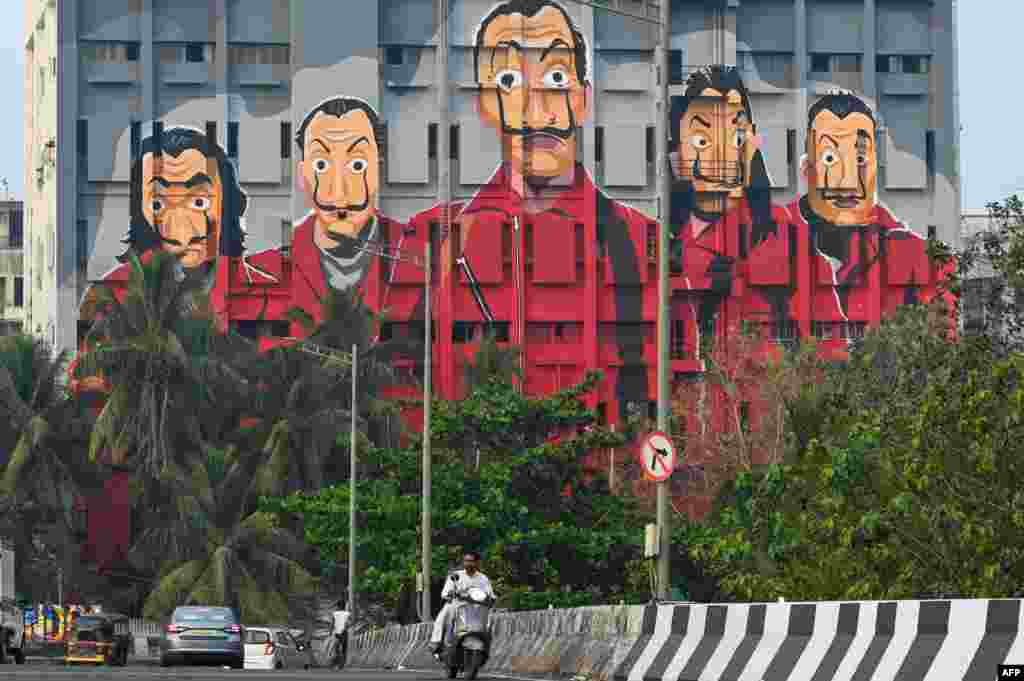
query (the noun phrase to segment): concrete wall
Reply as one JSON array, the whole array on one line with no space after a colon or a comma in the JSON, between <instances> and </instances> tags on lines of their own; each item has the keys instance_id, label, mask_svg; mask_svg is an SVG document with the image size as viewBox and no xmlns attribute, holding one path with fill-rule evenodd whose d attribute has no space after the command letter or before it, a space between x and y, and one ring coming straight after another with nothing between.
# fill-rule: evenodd
<instances>
[{"instance_id":1,"label":"concrete wall","mask_svg":"<svg viewBox=\"0 0 1024 681\"><path fill-rule=\"evenodd\" d=\"M624 681L693 679L799 681L864 678L888 681L915 679L981 681L993 678L998 664L1019 663L1024 639L1024 612L1018 599L985 600L785 603L716 605L692 604L592 608L507 614L494 617L494 654L481 673L510 674L539 678L570 678ZM352 666L437 670L437 663L429 656L427 624L393 627L357 637L350 657Z\"/></svg>"}]
</instances>

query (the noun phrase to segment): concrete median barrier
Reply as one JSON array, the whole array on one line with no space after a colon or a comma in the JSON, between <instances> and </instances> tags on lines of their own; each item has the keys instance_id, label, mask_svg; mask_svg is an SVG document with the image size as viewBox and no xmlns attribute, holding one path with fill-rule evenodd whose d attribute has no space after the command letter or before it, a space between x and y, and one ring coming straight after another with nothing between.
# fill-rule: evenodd
<instances>
[{"instance_id":1,"label":"concrete median barrier","mask_svg":"<svg viewBox=\"0 0 1024 681\"><path fill-rule=\"evenodd\" d=\"M572 678L593 681L737 681L742 678L769 681L830 681L834 679L872 678L878 681L979 681L994 678L998 664L1024 663L1024 610L1021 599L723 604L673 604L653 606L611 606L498 614L493 617L495 643L486 672L538 678ZM430 624L418 624L405 627L396 626L355 637L350 658L353 666L375 668L437 669L429 650Z\"/></svg>"}]
</instances>

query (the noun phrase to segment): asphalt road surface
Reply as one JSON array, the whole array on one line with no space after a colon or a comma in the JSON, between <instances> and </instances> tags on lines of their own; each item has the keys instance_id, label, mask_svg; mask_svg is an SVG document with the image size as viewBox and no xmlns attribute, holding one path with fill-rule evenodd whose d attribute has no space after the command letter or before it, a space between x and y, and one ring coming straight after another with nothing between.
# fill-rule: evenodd
<instances>
[{"instance_id":1,"label":"asphalt road surface","mask_svg":"<svg viewBox=\"0 0 1024 681\"><path fill-rule=\"evenodd\" d=\"M273 681L325 681L332 678L347 681L436 681L447 678L442 666L430 671L392 671L349 669L334 671L325 669L264 671L260 670L228 670L217 667L189 666L177 666L169 668L140 664L109 668L80 666L68 668L58 663L31 663L24 665L3 665L0 669L0 675L6 681L77 681L84 679L119 681L159 681L163 679L186 679L190 681L229 681L241 676L247 679ZM489 677L483 669L477 679L482 681L499 677Z\"/></svg>"}]
</instances>

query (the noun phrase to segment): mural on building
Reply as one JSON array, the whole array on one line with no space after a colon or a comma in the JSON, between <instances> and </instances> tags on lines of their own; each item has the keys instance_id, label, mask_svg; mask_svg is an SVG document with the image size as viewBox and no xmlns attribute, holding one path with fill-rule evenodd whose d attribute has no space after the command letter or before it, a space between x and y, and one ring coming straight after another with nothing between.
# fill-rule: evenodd
<instances>
[{"instance_id":1,"label":"mural on building","mask_svg":"<svg viewBox=\"0 0 1024 681\"><path fill-rule=\"evenodd\" d=\"M511 342L522 346L526 340L527 313L524 296L526 283L519 272L524 256L532 257L532 281L554 284L575 283L577 259L606 256L610 264L609 278L616 283L613 322L642 321L643 295L637 252L651 219L601 192L576 155L581 128L591 113L594 98L588 42L563 6L550 0L514 0L499 4L481 20L474 39L473 62L478 89L477 108L482 122L500 137L503 162L469 202L437 207L413 218L410 223L422 235L446 208L460 235L455 257L471 282L490 286L503 282L503 237L512 240L513 281L490 294L500 302L499 313L509 321ZM615 391L624 409L627 399L646 400L647 372L618 372ZM616 338L621 362L642 365L641 347ZM441 260L444 282L455 271L450 260ZM567 320L583 318L582 310L560 311ZM489 308L477 293L477 304L484 315ZM514 232L508 237L502 232L510 224Z\"/></svg>"},{"instance_id":2,"label":"mural on building","mask_svg":"<svg viewBox=\"0 0 1024 681\"><path fill-rule=\"evenodd\" d=\"M119 264L101 279L122 301L131 269L130 254L142 257L159 249L177 256L184 275L201 280L222 323L227 319L229 300L258 300L261 304L255 309L231 311L242 318L261 318L268 313L269 289L281 280L271 273L279 261L274 250L246 255L244 220L248 199L238 182L236 169L220 146L197 129L176 126L164 131L156 124L156 133L142 141L138 158L133 160L130 184L129 226L124 242L128 247L118 258ZM96 290L92 286L84 297L81 317L90 320L95 314Z\"/></svg>"},{"instance_id":3,"label":"mural on building","mask_svg":"<svg viewBox=\"0 0 1024 681\"><path fill-rule=\"evenodd\" d=\"M127 251L144 254L161 248L178 256L184 273L204 280L223 326L268 320L274 328L252 324L250 335L299 336L306 331L286 313L297 306L318 322L325 293L354 289L408 341L421 343L425 288L430 289L438 396L457 400L462 384L459 373L482 327L523 348L526 392L548 392L577 382L587 369L601 369L609 379L587 400L614 424L636 406L650 414L656 393L657 235L653 150L644 159L644 127L649 127L648 50L640 29L626 39L600 11L557 0L506 0L480 13L478 2L452 1L450 63L451 117L441 122L431 111L436 26L369 14L344 25L348 37L335 43L309 37L324 25L290 26L290 81L272 95L229 80L228 154L216 141L216 128L160 127L133 147L125 252L110 248L125 218L107 218L98 272L120 260L101 280L122 296L129 269ZM933 300L943 273L927 258L925 225L904 225L879 200L880 188L910 189L928 173L923 162L897 174L893 144L885 184L879 180L879 118L867 98L846 90L812 97L794 125L786 96L799 97L788 76L769 83L776 58L747 51L742 68L717 64L691 70L671 105L668 131L672 162L670 238L672 373L679 379L701 373L700 342L754 324L766 342L817 337L829 352L841 355L852 339L903 304ZM433 206L440 139L450 136L454 200ZM903 94L885 109L891 129L919 108ZM436 280L426 288L421 264L428 238L434 246ZM167 109L200 126L202 107ZM263 137L276 126L282 129L281 155ZM291 179L303 206L284 211ZM686 29L687 50L700 51L699 30ZM253 64L231 64L270 88ZM86 293L81 317L90 319L94 291ZM246 215L256 224L247 241L261 247L247 253ZM803 131L777 127L807 128L806 149L794 148ZM906 143L926 142L921 123ZM701 11L692 3L682 11L693 19ZM242 181L264 186L246 195ZM806 191L791 184L803 174Z\"/></svg>"},{"instance_id":4,"label":"mural on building","mask_svg":"<svg viewBox=\"0 0 1024 681\"><path fill-rule=\"evenodd\" d=\"M294 225L292 248L292 304L301 307L317 322L321 319L321 301L328 288L340 291L358 287L363 294L366 284L383 264L377 254L391 234L402 232L402 227L379 214L377 198L380 184L379 116L367 102L357 98L340 96L326 100L307 113L296 133L295 142L298 149L297 176L310 211Z\"/></svg>"}]
</instances>

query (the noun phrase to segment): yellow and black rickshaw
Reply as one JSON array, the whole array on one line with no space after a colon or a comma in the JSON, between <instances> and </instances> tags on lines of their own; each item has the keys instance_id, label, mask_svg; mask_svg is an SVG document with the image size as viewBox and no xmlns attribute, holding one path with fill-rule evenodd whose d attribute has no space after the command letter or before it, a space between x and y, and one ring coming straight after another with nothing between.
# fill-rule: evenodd
<instances>
[{"instance_id":1,"label":"yellow and black rickshaw","mask_svg":"<svg viewBox=\"0 0 1024 681\"><path fill-rule=\"evenodd\" d=\"M131 637L128 617L120 614L103 613L101 614L79 614L73 618L65 636L65 664L90 663L122 666L126 664Z\"/></svg>"}]
</instances>

